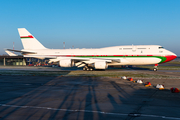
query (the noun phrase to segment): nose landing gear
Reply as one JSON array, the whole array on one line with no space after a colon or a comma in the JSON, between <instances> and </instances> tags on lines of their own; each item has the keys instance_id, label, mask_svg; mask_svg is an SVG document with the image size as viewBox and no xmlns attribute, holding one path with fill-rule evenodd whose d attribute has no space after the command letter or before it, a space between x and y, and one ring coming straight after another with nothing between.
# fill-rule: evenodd
<instances>
[{"instance_id":1,"label":"nose landing gear","mask_svg":"<svg viewBox=\"0 0 180 120\"><path fill-rule=\"evenodd\" d=\"M158 64L155 64L154 69L153 67L153 71L157 71L158 69L157 65L158 67Z\"/></svg>"}]
</instances>

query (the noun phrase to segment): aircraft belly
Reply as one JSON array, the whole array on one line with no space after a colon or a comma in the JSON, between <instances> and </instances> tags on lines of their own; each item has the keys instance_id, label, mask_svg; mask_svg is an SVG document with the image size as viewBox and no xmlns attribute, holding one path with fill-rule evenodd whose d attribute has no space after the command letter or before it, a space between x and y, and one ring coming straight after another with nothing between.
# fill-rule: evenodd
<instances>
[{"instance_id":1,"label":"aircraft belly","mask_svg":"<svg viewBox=\"0 0 180 120\"><path fill-rule=\"evenodd\" d=\"M121 57L120 61L122 62L118 63L117 62L109 63L107 64L110 65L143 65L152 64L156 64L160 62L162 60L158 58L124 58L122 59Z\"/></svg>"},{"instance_id":2,"label":"aircraft belly","mask_svg":"<svg viewBox=\"0 0 180 120\"><path fill-rule=\"evenodd\" d=\"M127 61L131 61L129 62L133 64L131 65L139 65L152 64L156 64L160 62L162 60L158 58L131 58L133 59L129 58L128 57L129 60Z\"/></svg>"}]
</instances>

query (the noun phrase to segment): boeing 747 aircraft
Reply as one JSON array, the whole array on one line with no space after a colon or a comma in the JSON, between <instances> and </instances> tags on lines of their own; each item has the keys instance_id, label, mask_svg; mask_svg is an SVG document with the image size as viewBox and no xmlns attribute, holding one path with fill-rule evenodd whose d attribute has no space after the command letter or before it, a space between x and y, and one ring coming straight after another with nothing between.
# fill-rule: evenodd
<instances>
[{"instance_id":1,"label":"boeing 747 aircraft","mask_svg":"<svg viewBox=\"0 0 180 120\"><path fill-rule=\"evenodd\" d=\"M161 63L164 63L172 60L176 58L176 54L173 53L165 49L161 46L157 45L141 45L121 46L117 46L109 47L94 49L49 49L45 47L31 34L24 28L18 28L18 30L24 49L20 50L16 50L8 49L7 50L11 51L20 52L25 57L31 57L43 59L45 58L49 58L49 62L59 62L60 67L70 67L75 66L80 67L84 67L83 70L91 71L95 69L105 69L109 66L126 65L149 65L153 64L156 66ZM157 67L156 67L152 70L157 71Z\"/></svg>"}]
</instances>

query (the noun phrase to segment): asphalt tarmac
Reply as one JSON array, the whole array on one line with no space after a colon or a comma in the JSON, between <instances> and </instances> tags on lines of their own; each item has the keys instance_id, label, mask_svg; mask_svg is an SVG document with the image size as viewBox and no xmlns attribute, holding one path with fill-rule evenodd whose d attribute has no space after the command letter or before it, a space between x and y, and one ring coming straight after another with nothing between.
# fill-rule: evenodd
<instances>
[{"instance_id":1,"label":"asphalt tarmac","mask_svg":"<svg viewBox=\"0 0 180 120\"><path fill-rule=\"evenodd\" d=\"M59 76L54 77L42 76L33 76L11 75L0 75L0 120L62 120L107 120L160 120L169 119L176 120L180 119L180 93L171 93L170 90L171 87L180 87L180 79L143 79L143 82L147 82L147 81L152 83L152 87L146 87L142 84L138 84L127 80L122 80L121 78L101 77L81 77ZM165 90L159 90L154 87L154 85L158 84L165 84ZM177 77L178 73L174 74ZM156 72L155 74L161 73ZM173 76L173 74L168 73Z\"/></svg>"}]
</instances>

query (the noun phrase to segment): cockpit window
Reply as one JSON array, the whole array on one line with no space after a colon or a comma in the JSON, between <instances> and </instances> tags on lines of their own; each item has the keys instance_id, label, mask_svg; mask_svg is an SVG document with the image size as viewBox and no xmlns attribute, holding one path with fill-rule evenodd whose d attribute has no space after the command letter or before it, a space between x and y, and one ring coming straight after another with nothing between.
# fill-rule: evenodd
<instances>
[{"instance_id":1,"label":"cockpit window","mask_svg":"<svg viewBox=\"0 0 180 120\"><path fill-rule=\"evenodd\" d=\"M159 47L159 49L163 49L165 47Z\"/></svg>"}]
</instances>

